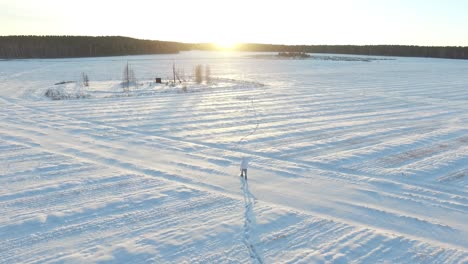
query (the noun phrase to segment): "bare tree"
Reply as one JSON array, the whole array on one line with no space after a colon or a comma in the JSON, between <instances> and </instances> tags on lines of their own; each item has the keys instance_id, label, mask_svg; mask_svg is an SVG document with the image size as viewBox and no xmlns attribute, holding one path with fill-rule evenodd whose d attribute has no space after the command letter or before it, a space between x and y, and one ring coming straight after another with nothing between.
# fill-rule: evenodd
<instances>
[{"instance_id":1,"label":"bare tree","mask_svg":"<svg viewBox=\"0 0 468 264\"><path fill-rule=\"evenodd\" d=\"M206 83L211 83L211 72L210 67L211 66L207 65L205 67L205 79Z\"/></svg>"},{"instance_id":2,"label":"bare tree","mask_svg":"<svg viewBox=\"0 0 468 264\"><path fill-rule=\"evenodd\" d=\"M89 87L89 78L87 74L83 72L82 72L81 76L81 80L83 87Z\"/></svg>"},{"instance_id":3,"label":"bare tree","mask_svg":"<svg viewBox=\"0 0 468 264\"><path fill-rule=\"evenodd\" d=\"M129 90L130 82L130 75L129 71L130 71L128 63L128 61L126 65L124 68L123 75L122 86L125 92Z\"/></svg>"},{"instance_id":4,"label":"bare tree","mask_svg":"<svg viewBox=\"0 0 468 264\"><path fill-rule=\"evenodd\" d=\"M175 86L176 78L176 74L175 63L173 63L173 68L172 66L173 70L173 83Z\"/></svg>"},{"instance_id":5,"label":"bare tree","mask_svg":"<svg viewBox=\"0 0 468 264\"><path fill-rule=\"evenodd\" d=\"M203 79L203 66L201 65L197 65L195 68L195 82L198 84L202 83Z\"/></svg>"},{"instance_id":6,"label":"bare tree","mask_svg":"<svg viewBox=\"0 0 468 264\"><path fill-rule=\"evenodd\" d=\"M136 78L133 69L129 66L128 61L125 67L124 66L122 85L124 91L129 91L131 85L136 85Z\"/></svg>"},{"instance_id":7,"label":"bare tree","mask_svg":"<svg viewBox=\"0 0 468 264\"><path fill-rule=\"evenodd\" d=\"M185 73L184 69L177 69L176 72L176 76L179 82L179 83L186 82Z\"/></svg>"}]
</instances>

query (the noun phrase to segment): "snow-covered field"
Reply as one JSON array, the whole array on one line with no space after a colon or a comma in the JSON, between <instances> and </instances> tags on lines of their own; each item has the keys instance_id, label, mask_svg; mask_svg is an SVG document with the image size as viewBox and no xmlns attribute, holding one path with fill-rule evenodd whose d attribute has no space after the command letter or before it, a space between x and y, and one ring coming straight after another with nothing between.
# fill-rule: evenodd
<instances>
[{"instance_id":1,"label":"snow-covered field","mask_svg":"<svg viewBox=\"0 0 468 264\"><path fill-rule=\"evenodd\" d=\"M468 61L414 58L397 58L393 60L302 60L261 58L242 53L189 52L176 55L166 55L73 59L0 61L0 263L385 263L468 263ZM187 84L174 87L152 84L154 77L170 78L173 62L189 78L196 64L210 64L213 80L211 84ZM86 93L89 98L76 100L50 100L42 94L53 87ZM126 93L118 86L127 60L132 67L141 85ZM248 183L239 177L239 163L242 156L251 158ZM90 88L81 88L76 84L53 85L63 81L78 81L82 71L89 75Z\"/></svg>"}]
</instances>

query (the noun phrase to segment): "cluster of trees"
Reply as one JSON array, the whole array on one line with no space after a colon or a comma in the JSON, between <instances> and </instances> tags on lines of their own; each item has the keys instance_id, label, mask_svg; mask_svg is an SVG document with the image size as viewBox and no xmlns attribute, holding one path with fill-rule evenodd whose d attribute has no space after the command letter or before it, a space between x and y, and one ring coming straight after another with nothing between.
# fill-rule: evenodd
<instances>
[{"instance_id":1,"label":"cluster of trees","mask_svg":"<svg viewBox=\"0 0 468 264\"><path fill-rule=\"evenodd\" d=\"M112 56L125 55L157 54L170 53L177 53L185 48L186 44L171 42L146 40L142 40L125 37L115 36L98 37L76 36L0 36L0 58L50 58L83 57Z\"/></svg>"},{"instance_id":2,"label":"cluster of trees","mask_svg":"<svg viewBox=\"0 0 468 264\"><path fill-rule=\"evenodd\" d=\"M280 52L276 55L279 57L297 58L308 58L312 56L304 52Z\"/></svg>"},{"instance_id":3,"label":"cluster of trees","mask_svg":"<svg viewBox=\"0 0 468 264\"><path fill-rule=\"evenodd\" d=\"M0 36L0 58L48 58L81 57L111 56L128 55L175 53L185 50L215 50L219 48L212 44L203 43L193 44L175 42L143 40L117 36L98 37L78 36ZM426 57L460 59L468 59L468 47L457 47L451 46L443 47L392 45L282 45L248 43L236 46L236 50L245 51L274 52L327 53L363 55L399 56L416 57Z\"/></svg>"}]
</instances>

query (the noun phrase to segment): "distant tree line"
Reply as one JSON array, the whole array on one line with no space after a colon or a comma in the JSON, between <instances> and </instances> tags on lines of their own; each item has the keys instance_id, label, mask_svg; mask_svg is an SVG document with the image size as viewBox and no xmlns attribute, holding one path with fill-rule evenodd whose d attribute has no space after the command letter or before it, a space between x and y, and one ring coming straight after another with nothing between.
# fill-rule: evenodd
<instances>
[{"instance_id":1,"label":"distant tree line","mask_svg":"<svg viewBox=\"0 0 468 264\"><path fill-rule=\"evenodd\" d=\"M341 54L362 55L385 56L419 57L445 58L456 59L468 59L468 47L454 46L419 46L397 45L285 45L265 44L246 43L237 46L236 50L243 51L270 52L274 52L289 53L293 52L306 53L320 53ZM206 43L204 44L192 44L190 49L208 50L219 49L215 45Z\"/></svg>"},{"instance_id":2,"label":"distant tree line","mask_svg":"<svg viewBox=\"0 0 468 264\"><path fill-rule=\"evenodd\" d=\"M87 57L108 56L129 55L152 54L177 53L185 48L185 44L173 42L142 40L125 37L115 36L98 37L78 36L0 36L0 58L54 58L77 57Z\"/></svg>"},{"instance_id":3,"label":"distant tree line","mask_svg":"<svg viewBox=\"0 0 468 264\"><path fill-rule=\"evenodd\" d=\"M93 37L83 36L0 36L0 58L53 58L76 57L86 57L132 55L177 53L186 50L215 50L220 49L212 44L203 43L193 44L185 43L136 39L118 36ZM249 43L238 45L236 50L243 51L274 52L328 53L337 54L343 54L385 56L424 57L459 59L468 59L468 47L446 46L415 46L393 45L281 45Z\"/></svg>"}]
</instances>

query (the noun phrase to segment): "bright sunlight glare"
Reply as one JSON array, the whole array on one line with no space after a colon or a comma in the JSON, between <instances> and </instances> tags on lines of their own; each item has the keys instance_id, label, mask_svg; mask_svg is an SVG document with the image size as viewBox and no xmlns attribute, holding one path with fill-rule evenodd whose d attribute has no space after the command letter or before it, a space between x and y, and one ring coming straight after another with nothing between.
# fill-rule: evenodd
<instances>
[{"instance_id":1,"label":"bright sunlight glare","mask_svg":"<svg viewBox=\"0 0 468 264\"><path fill-rule=\"evenodd\" d=\"M231 50L237 47L238 43L231 41L220 41L213 44L217 47L216 48L223 50Z\"/></svg>"}]
</instances>

